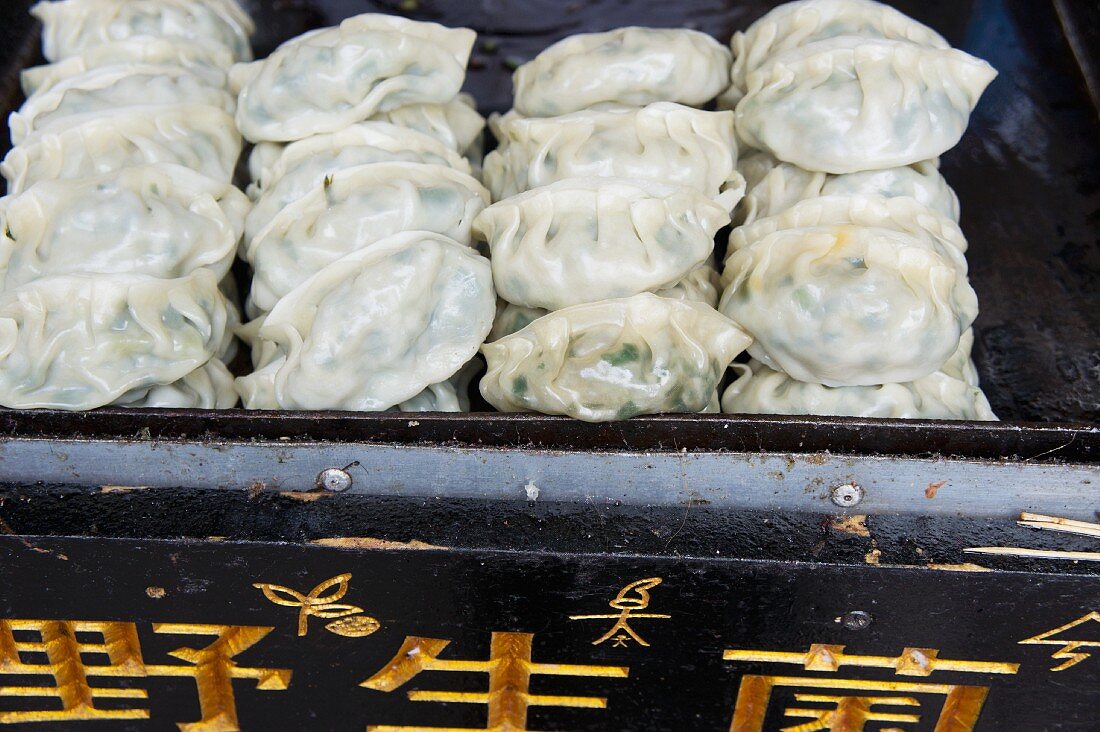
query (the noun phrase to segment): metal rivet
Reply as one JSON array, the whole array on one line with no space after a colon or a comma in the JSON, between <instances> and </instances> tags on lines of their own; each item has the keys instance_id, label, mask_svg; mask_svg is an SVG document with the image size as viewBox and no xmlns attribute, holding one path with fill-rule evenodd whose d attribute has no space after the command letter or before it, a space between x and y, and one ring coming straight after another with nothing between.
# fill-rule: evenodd
<instances>
[{"instance_id":1,"label":"metal rivet","mask_svg":"<svg viewBox=\"0 0 1100 732\"><path fill-rule=\"evenodd\" d=\"M844 614L841 621L845 628L855 631L863 630L871 625L873 618L868 612L857 610Z\"/></svg>"},{"instance_id":2,"label":"metal rivet","mask_svg":"<svg viewBox=\"0 0 1100 732\"><path fill-rule=\"evenodd\" d=\"M330 468L321 472L316 479L316 484L318 488L333 492L344 492L351 488L353 481L351 475L343 469L335 468Z\"/></svg>"},{"instance_id":3,"label":"metal rivet","mask_svg":"<svg viewBox=\"0 0 1100 732\"><path fill-rule=\"evenodd\" d=\"M847 508L857 505L861 502L864 496L864 489L855 483L849 483L833 488L831 492L831 500L835 505Z\"/></svg>"}]
</instances>

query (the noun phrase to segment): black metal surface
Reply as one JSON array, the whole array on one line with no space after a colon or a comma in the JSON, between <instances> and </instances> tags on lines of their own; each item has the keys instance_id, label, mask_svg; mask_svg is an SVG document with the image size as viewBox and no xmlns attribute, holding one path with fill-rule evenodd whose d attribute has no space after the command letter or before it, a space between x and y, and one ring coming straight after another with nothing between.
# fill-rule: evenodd
<instances>
[{"instance_id":1,"label":"black metal surface","mask_svg":"<svg viewBox=\"0 0 1100 732\"><path fill-rule=\"evenodd\" d=\"M107 678L108 656L56 641L46 653L17 654L36 674L22 677L22 685L145 689L148 699L91 698L98 709L148 709L150 719L37 723L37 729L167 730L221 711L221 730L371 730L373 725L418 725L412 729L704 731L778 729L806 721L782 717L788 707L831 708L823 699L793 699L794 687L778 687L770 700L756 698L767 712L760 727L730 721L754 698L743 683L750 676L793 678L803 693L916 699L895 712L917 713L898 728L913 732L1096 731L1095 693L1100 676L1096 621L1088 617L1100 604L1095 578L1004 572L956 572L880 567L868 570L764 561L476 551L441 548L361 550L247 544L0 537L0 587L20 589L0 595L0 619L20 621L17 639L34 642L48 630L46 621L116 621L112 626L70 626L81 644L102 644L104 630L116 632L112 660L119 668ZM514 662L526 653L489 640L504 634L531 634L528 657L536 663L625 667L626 672L575 674L572 668L531 667L502 679L468 666L413 675L385 690L363 684L392 663L435 655L442 660ZM621 632L600 643L620 613L607 605L627 584L649 578L649 594L626 622L636 639ZM813 644L829 644L846 662L835 671L756 654L760 652L806 654ZM173 652L182 647L199 650L240 625L261 630L207 657L201 676L195 654ZM13 694L0 686L0 715L58 707L57 701ZM897 673L865 657L896 658L919 648L927 673ZM985 688L988 696L978 708L952 708L943 697L959 685ZM409 699L410 690L494 693L468 704ZM372 633L351 638L327 628L338 612L377 624ZM259 689L246 669L286 669L281 681ZM411 636L449 641L446 649L402 651ZM607 708L562 705L561 697L604 697ZM512 717L527 693L557 696ZM1083 659L1057 672L1068 656L1057 654L1072 640ZM1062 644L1027 642L1080 619L1078 626L1050 634ZM840 720L819 729L884 729ZM121 663L139 645L143 673ZM10 663L0 671L5 686L19 678ZM278 585L272 602L255 584ZM301 608L308 593L316 599L313 616ZM853 680L871 685L858 692L844 688ZM945 670L945 660L972 663ZM488 703L499 713L486 725ZM131 646L123 645L126 628L134 634Z\"/></svg>"},{"instance_id":2,"label":"black metal surface","mask_svg":"<svg viewBox=\"0 0 1100 732\"><path fill-rule=\"evenodd\" d=\"M975 357L991 404L1008 425L816 418L648 417L614 425L593 426L555 418L483 414L454 417L424 416L414 431L401 419L380 415L214 412L141 413L106 409L90 414L3 412L5 433L101 437L202 435L213 439L310 438L328 440L375 438L393 442L452 441L471 444L579 449L715 449L957 455L982 458L1093 460L1100 437L1089 424L1100 421L1100 125L1085 79L1097 69L1092 43L1100 13L1091 3L992 0L892 3L943 33L954 45L987 59L1002 72L984 96L961 145L944 156L943 171L962 201L972 278L983 311L976 324ZM416 0L263 0L247 3L259 26L253 44L262 55L287 37L359 12L380 10L477 29L481 37L471 64L468 86L487 112L508 106L511 69L563 35L632 24L698 27L723 41L777 3L704 0L670 3L647 0L568 2L553 0ZM24 12L29 0L0 5L0 91L15 104L14 74L37 55L34 27Z\"/></svg>"}]
</instances>

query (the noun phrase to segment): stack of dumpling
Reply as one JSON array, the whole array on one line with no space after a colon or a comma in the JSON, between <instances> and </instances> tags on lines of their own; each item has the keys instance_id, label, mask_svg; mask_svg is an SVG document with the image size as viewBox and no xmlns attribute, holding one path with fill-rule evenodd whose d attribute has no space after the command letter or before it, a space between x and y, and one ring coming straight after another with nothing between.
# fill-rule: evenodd
<instances>
[{"instance_id":1,"label":"stack of dumpling","mask_svg":"<svg viewBox=\"0 0 1100 732\"><path fill-rule=\"evenodd\" d=\"M957 143L982 92L997 74L987 63L952 48L938 34L895 10L870 0L807 0L782 5L733 38L732 86L722 103L735 104L739 139L760 152L743 156L740 166L749 186L728 245L720 309L754 335L751 364L735 366L740 376L722 396L725 412L801 413L912 418L996 419L979 387L970 355L978 300L967 279L966 240L958 226L958 201L938 171L938 157Z\"/></svg>"},{"instance_id":2,"label":"stack of dumpling","mask_svg":"<svg viewBox=\"0 0 1100 732\"><path fill-rule=\"evenodd\" d=\"M9 120L13 147L1 165L9 193L0 203L0 405L17 408L88 409L105 405L228 408L238 400L223 360L232 356L232 328L240 318L219 287L233 261L250 203L230 182L242 145L232 120L236 102L226 88L226 71L233 62L250 58L251 21L233 0L65 0L39 3L32 11L43 23L44 55L50 64L26 70L21 78L28 100Z\"/></svg>"},{"instance_id":3,"label":"stack of dumpling","mask_svg":"<svg viewBox=\"0 0 1100 732\"><path fill-rule=\"evenodd\" d=\"M265 60L233 67L230 82L238 93L237 124L246 139L256 144L250 159L254 207L246 223L242 255L255 271L247 308L252 321L241 332L251 342L254 372L235 382L246 407L258 409L420 410L467 411L468 366L491 328L496 303L488 261L471 247L471 223L489 202L489 194L471 174L470 162L460 155L476 144L485 122L459 93L476 33L390 16L369 14L349 18L336 27L313 31L284 43Z\"/></svg>"},{"instance_id":4,"label":"stack of dumpling","mask_svg":"<svg viewBox=\"0 0 1100 732\"><path fill-rule=\"evenodd\" d=\"M514 72L515 109L490 121L500 146L485 158L484 178L496 202L474 220L475 233L489 245L496 289L503 300L491 342L482 348L489 365L480 392L501 411L540 411L600 422L651 413L718 411L716 388L729 363L749 344L746 333L716 311L717 293L712 255L714 233L730 222L730 212L743 193L731 113L700 110L728 85L730 53L712 38L691 30L630 27L607 32L574 36L553 45Z\"/></svg>"}]
</instances>

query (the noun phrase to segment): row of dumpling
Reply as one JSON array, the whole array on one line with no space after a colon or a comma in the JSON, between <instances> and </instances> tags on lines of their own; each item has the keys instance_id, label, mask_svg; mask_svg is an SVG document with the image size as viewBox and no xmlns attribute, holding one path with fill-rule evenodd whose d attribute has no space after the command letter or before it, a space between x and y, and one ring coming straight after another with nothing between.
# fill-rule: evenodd
<instances>
[{"instance_id":1,"label":"row of dumpling","mask_svg":"<svg viewBox=\"0 0 1100 732\"><path fill-rule=\"evenodd\" d=\"M230 82L237 96L236 124L254 148L249 159L253 208L246 222L241 254L255 273L245 309L252 320L240 332L252 347L253 372L235 381L246 408L435 411L468 411L467 386L474 368L471 363L492 325L495 298L489 264L472 246L471 222L489 204L489 194L471 174L471 163L462 153L475 157L484 121L460 92L475 37L474 31L368 13L287 41L264 60L233 67Z\"/></svg>"},{"instance_id":2,"label":"row of dumpling","mask_svg":"<svg viewBox=\"0 0 1100 732\"><path fill-rule=\"evenodd\" d=\"M42 22L46 65L26 70L21 77L27 100L9 120L13 148L1 165L9 193L0 202L0 402L7 407L93 408L104 405L228 408L238 401L225 361L233 356L233 328L239 320L228 276L249 207L248 198L229 183L243 144L232 120L236 100L227 89L227 70L234 62L250 58L251 21L233 0L67 0L39 3L32 11Z\"/></svg>"},{"instance_id":3,"label":"row of dumpling","mask_svg":"<svg viewBox=\"0 0 1100 732\"><path fill-rule=\"evenodd\" d=\"M474 233L488 244L497 293L502 299L490 342L483 347L488 367L480 392L498 410L563 414L590 421L622 419L643 413L718 411L718 384L730 363L751 340L736 324L716 311L718 295L713 241L745 190L738 171L733 112L700 110L729 85L730 52L707 35L689 30L630 27L607 32L574 36L554 44L514 73L514 109L489 123L500 145L484 159L484 179L496 202L474 220Z\"/></svg>"},{"instance_id":4,"label":"row of dumpling","mask_svg":"<svg viewBox=\"0 0 1100 732\"><path fill-rule=\"evenodd\" d=\"M732 86L722 102L735 104L739 138L760 151L744 156L739 166L749 185L727 247L720 310L741 324L755 339L749 350L752 362L735 367L738 377L722 396L725 412L825 414L917 418L994 419L970 358L978 300L967 279L966 240L958 225L958 200L938 170L938 156L958 142L981 93L996 73L988 64L950 47L935 31L873 0L807 0L782 5L733 38Z\"/></svg>"}]
</instances>

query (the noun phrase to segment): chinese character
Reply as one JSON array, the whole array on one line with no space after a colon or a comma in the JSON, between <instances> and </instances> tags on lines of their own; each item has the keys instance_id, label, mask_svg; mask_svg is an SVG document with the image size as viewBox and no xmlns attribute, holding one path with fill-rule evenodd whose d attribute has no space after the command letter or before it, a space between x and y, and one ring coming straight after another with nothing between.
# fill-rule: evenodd
<instances>
[{"instance_id":1,"label":"chinese character","mask_svg":"<svg viewBox=\"0 0 1100 732\"><path fill-rule=\"evenodd\" d=\"M730 732L762 732L777 689L789 699L781 714L788 719L805 720L782 728L782 732L864 732L868 723L917 724L920 720L921 695L945 696L936 725L937 732L970 732L977 721L988 692L988 687L933 683L917 683L892 680L881 681L827 677L800 677L747 675L742 678ZM844 666L892 669L895 676L926 677L937 671L949 671L996 674L1016 674L1019 664L981 661L965 661L939 658L937 649L906 648L897 657L848 655L841 645L813 644L807 653L796 653L734 649L723 652L724 660L802 665L805 671L834 673Z\"/></svg>"},{"instance_id":2,"label":"chinese character","mask_svg":"<svg viewBox=\"0 0 1100 732\"><path fill-rule=\"evenodd\" d=\"M266 598L276 605L299 608L297 635L301 637L308 633L308 617L313 616L326 619L341 618L325 625L326 629L339 635L350 637L360 637L372 634L380 628L380 624L375 618L360 614L364 612L362 608L357 606L337 603L347 593L352 574L345 573L325 581L313 588L307 596L288 587L266 583L257 583L252 586L262 590ZM336 585L336 590L326 596L320 594Z\"/></svg>"},{"instance_id":3,"label":"chinese character","mask_svg":"<svg viewBox=\"0 0 1100 732\"><path fill-rule=\"evenodd\" d=\"M569 616L569 620L616 619L615 624L604 635L593 641L591 645L599 645L611 639L615 640L613 647L625 647L631 638L644 647L651 646L629 624L630 619L668 619L672 616L667 614L638 613L634 611L648 609L650 598L648 591L662 582L662 578L654 577L636 581L623 587L614 599L609 602L609 606L620 612L612 614L577 615Z\"/></svg>"},{"instance_id":4,"label":"chinese character","mask_svg":"<svg viewBox=\"0 0 1100 732\"><path fill-rule=\"evenodd\" d=\"M440 659L439 655L451 642L446 640L408 636L394 658L380 671L360 685L383 692L393 692L424 671L475 672L488 674L488 692L469 692L413 690L408 692L408 698L413 701L470 703L488 705L488 719L486 727L476 729L452 727L441 728L417 726L368 726L368 732L421 732L439 729L448 732L526 732L528 707L535 706L606 709L607 698L586 696L549 696L529 693L531 677L537 675L622 678L628 677L628 667L542 663L531 661L533 633L494 632L491 637L490 658L486 661L472 661Z\"/></svg>"},{"instance_id":5,"label":"chinese character","mask_svg":"<svg viewBox=\"0 0 1100 732\"><path fill-rule=\"evenodd\" d=\"M1056 672L1066 670L1091 657L1089 652L1076 652L1083 648L1093 648L1100 649L1100 611L1093 611L1076 620L1065 624L1059 627L1021 641L1020 644L1036 644L1062 646L1062 648L1051 655L1052 659L1063 660L1065 662L1049 670ZM1089 640L1083 640L1057 639L1056 636L1073 629L1075 634L1091 635L1093 639ZM1090 622L1096 624L1085 627Z\"/></svg>"},{"instance_id":6,"label":"chinese character","mask_svg":"<svg viewBox=\"0 0 1100 732\"><path fill-rule=\"evenodd\" d=\"M231 679L252 678L261 690L286 690L292 672L285 669L262 669L237 666L232 660L267 636L273 628L180 624L153 624L155 633L211 636L216 640L199 649L183 647L168 654L190 665L146 664L143 660L135 624L120 622L23 620L0 620L0 675L51 676L54 685L0 686L0 697L48 697L60 699L62 709L0 711L0 724L89 720L129 720L150 718L146 705L129 704L127 708L101 709L95 702L104 699L148 700L146 689L95 686L91 680L99 678L193 677L196 681L202 718L199 722L179 724L181 732L228 732L239 729ZM103 643L79 640L76 633L98 635ZM107 663L97 660L106 655Z\"/></svg>"}]
</instances>

